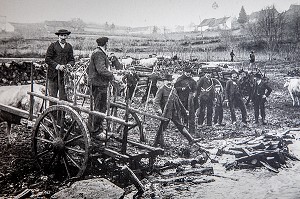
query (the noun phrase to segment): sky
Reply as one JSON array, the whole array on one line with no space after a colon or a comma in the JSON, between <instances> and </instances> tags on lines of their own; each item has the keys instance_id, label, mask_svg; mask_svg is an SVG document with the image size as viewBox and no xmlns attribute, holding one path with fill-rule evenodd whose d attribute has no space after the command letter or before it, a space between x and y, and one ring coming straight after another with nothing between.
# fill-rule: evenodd
<instances>
[{"instance_id":1,"label":"sky","mask_svg":"<svg viewBox=\"0 0 300 199\"><path fill-rule=\"evenodd\" d=\"M79 18L88 23L95 23L102 24L106 22L117 25L133 27L150 26L162 26L171 27L179 25L187 26L192 23L199 24L201 20L208 18L220 18L226 16L238 16L242 6L244 6L246 13L249 14L267 7L274 5L277 10L281 12L287 10L291 4L300 4L300 0L0 0L0 16L6 16L6 21L11 22L30 23L43 22L46 20L68 21L74 18Z\"/></svg>"}]
</instances>

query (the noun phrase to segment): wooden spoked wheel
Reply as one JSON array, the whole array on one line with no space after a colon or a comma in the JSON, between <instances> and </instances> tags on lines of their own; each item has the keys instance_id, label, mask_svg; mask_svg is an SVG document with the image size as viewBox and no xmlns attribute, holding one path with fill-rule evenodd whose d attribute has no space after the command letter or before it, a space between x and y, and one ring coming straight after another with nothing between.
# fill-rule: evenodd
<instances>
[{"instance_id":1,"label":"wooden spoked wheel","mask_svg":"<svg viewBox=\"0 0 300 199\"><path fill-rule=\"evenodd\" d=\"M88 163L90 140L90 136L87 127L82 118L75 110L67 106L61 105L54 105L45 110L37 119L33 131L33 152L38 164L43 171L48 174L53 174L61 179L67 179L79 177L84 173Z\"/></svg>"},{"instance_id":2,"label":"wooden spoked wheel","mask_svg":"<svg viewBox=\"0 0 300 199\"><path fill-rule=\"evenodd\" d=\"M128 127L128 136L134 140L139 141L137 140L138 138L140 142L145 142L145 137L143 128L142 123L140 120L140 119L135 112L129 111L128 118L128 122L132 123L133 125ZM112 115L117 117L125 119L125 110L121 108L111 105L111 111ZM124 129L124 125L121 125L117 123L112 122L111 125L111 130L121 135L121 137Z\"/></svg>"}]
</instances>

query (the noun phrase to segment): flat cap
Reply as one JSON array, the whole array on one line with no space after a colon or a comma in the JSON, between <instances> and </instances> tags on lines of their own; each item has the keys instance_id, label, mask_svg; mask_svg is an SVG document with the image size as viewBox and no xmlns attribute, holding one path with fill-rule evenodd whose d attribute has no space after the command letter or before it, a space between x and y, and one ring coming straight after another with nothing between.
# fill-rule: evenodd
<instances>
[{"instance_id":1,"label":"flat cap","mask_svg":"<svg viewBox=\"0 0 300 199\"><path fill-rule=\"evenodd\" d=\"M109 38L105 37L101 37L96 40L96 41L99 46L103 46L107 43Z\"/></svg>"}]
</instances>

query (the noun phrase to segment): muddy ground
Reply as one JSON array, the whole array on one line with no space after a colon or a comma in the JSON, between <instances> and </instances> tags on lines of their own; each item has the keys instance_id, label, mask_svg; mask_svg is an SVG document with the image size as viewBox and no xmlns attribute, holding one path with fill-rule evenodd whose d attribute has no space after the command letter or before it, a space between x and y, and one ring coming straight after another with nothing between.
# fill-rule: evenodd
<instances>
[{"instance_id":1,"label":"muddy ground","mask_svg":"<svg viewBox=\"0 0 300 199\"><path fill-rule=\"evenodd\" d=\"M266 106L267 112L267 125L254 125L254 112L251 104L248 108L248 116L249 122L247 127L235 127L230 124L229 108L225 108L224 113L224 117L225 127L215 127L210 128L202 127L198 127L196 132L195 137L204 137L205 139L201 144L209 148L211 153L211 157L218 158L220 163L213 163L209 160L200 167L213 167L216 173L219 171L226 176L224 172L223 163L232 160L232 157L228 159L215 156L216 149L225 141L235 139L251 138L261 133L271 131L282 131L285 129L300 127L300 117L299 107L293 107L291 99L286 88L283 87L288 71L296 67L297 63L273 63L271 64L266 64L266 75L273 90L269 98ZM33 191L33 198L43 197L47 198L62 188L69 185L69 183L50 180L41 173L31 155L31 132L24 126L14 126L13 130L15 137L15 141L11 147L7 147L7 140L4 132L6 125L1 123L0 130L0 197L8 198L17 195L27 188ZM217 193L210 196L208 190L217 187L224 193L226 192L226 187L221 187L228 182L228 178L205 176L195 176L200 179L203 179L203 183L191 186L189 182L164 186L160 183L148 183L159 177L158 174L150 174L141 181L147 185L143 198L198 198L202 196L205 198L225 198ZM182 148L186 148L187 142L176 130L172 124L166 132L165 137L166 146L164 155L158 158L157 163L169 161L182 157L182 153L177 152ZM252 173L253 176L262 175L261 178L253 179L252 184L259 184L256 179L261 179L263 182L264 177L270 175L268 170L263 168L259 169L242 171L238 170L227 173L227 177L237 178L241 178L247 174L244 173ZM148 119L145 124L150 144L152 144L155 132L158 127L158 121ZM284 168L280 173L286 172L293 169L293 163ZM130 187L126 189L130 189L134 192L134 188ZM228 193L234 193L234 191L227 190ZM240 197L227 197L230 198L242 198ZM190 158L196 155L192 153ZM233 189L229 185L227 189ZM97 171L92 174L97 175ZM295 192L300 192L296 188ZM253 198L261 198L259 197L253 196ZM248 194L246 198L250 198ZM150 103L149 108L152 108ZM252 186L249 180L250 187Z\"/></svg>"}]
</instances>

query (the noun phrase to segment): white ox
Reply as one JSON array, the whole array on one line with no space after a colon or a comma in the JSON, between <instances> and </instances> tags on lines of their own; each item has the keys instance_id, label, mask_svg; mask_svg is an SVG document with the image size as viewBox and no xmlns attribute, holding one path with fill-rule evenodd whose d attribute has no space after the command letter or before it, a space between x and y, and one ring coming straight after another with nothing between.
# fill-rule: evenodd
<instances>
[{"instance_id":1,"label":"white ox","mask_svg":"<svg viewBox=\"0 0 300 199\"><path fill-rule=\"evenodd\" d=\"M300 79L292 78L293 79L289 79L285 82L284 87L288 87L288 90L291 96L293 102L293 106L295 106L295 104L296 100L299 107L300 86Z\"/></svg>"},{"instance_id":2,"label":"white ox","mask_svg":"<svg viewBox=\"0 0 300 199\"><path fill-rule=\"evenodd\" d=\"M31 85L21 85L19 86L1 86L0 89L0 104L11 106L17 108L28 111L29 113L30 101L30 97L31 96L26 93L31 90ZM5 122L7 122L7 129L6 131L9 143L10 145L11 141L11 124L20 124L21 117L20 119L20 117L0 110L0 123ZM43 100L40 98L34 97L33 112L36 115L40 110L42 106ZM34 84L34 92L38 93L39 94L43 94L45 91L45 87L41 85Z\"/></svg>"},{"instance_id":3,"label":"white ox","mask_svg":"<svg viewBox=\"0 0 300 199\"><path fill-rule=\"evenodd\" d=\"M147 58L141 59L139 60L139 64L145 67L150 67L154 65L158 62L158 58L157 57L153 57L151 58Z\"/></svg>"},{"instance_id":4,"label":"white ox","mask_svg":"<svg viewBox=\"0 0 300 199\"><path fill-rule=\"evenodd\" d=\"M129 58L124 58L119 61L123 64L124 68L126 68L128 66L132 65L133 59L134 58L128 57Z\"/></svg>"}]
</instances>

